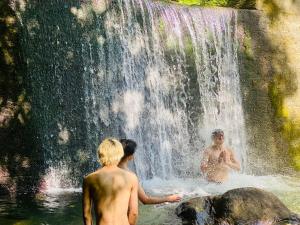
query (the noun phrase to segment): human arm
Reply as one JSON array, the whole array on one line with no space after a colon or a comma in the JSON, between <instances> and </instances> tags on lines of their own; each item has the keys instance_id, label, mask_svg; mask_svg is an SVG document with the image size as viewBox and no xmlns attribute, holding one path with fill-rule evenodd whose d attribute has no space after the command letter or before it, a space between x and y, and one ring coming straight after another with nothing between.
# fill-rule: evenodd
<instances>
[{"instance_id":1,"label":"human arm","mask_svg":"<svg viewBox=\"0 0 300 225\"><path fill-rule=\"evenodd\" d=\"M203 156L200 164L200 169L203 174L207 172L208 166L209 154L207 150L204 150Z\"/></svg>"},{"instance_id":2,"label":"human arm","mask_svg":"<svg viewBox=\"0 0 300 225\"><path fill-rule=\"evenodd\" d=\"M88 183L87 178L84 178L82 191L83 191L82 197L83 215L84 225L91 225L93 224L92 221L91 207L91 203L90 192Z\"/></svg>"},{"instance_id":3,"label":"human arm","mask_svg":"<svg viewBox=\"0 0 300 225\"><path fill-rule=\"evenodd\" d=\"M181 200L181 197L177 195L170 195L163 197L158 197L148 196L145 192L141 185L139 185L138 192L138 197L140 201L144 204L158 204L166 202L177 202Z\"/></svg>"},{"instance_id":4,"label":"human arm","mask_svg":"<svg viewBox=\"0 0 300 225\"><path fill-rule=\"evenodd\" d=\"M232 169L237 170L235 171L240 171L241 167L240 169L240 164L236 158L233 152L234 151L228 150L230 157L229 155L229 159L228 160L226 156L225 159L225 164L231 168Z\"/></svg>"},{"instance_id":5,"label":"human arm","mask_svg":"<svg viewBox=\"0 0 300 225\"><path fill-rule=\"evenodd\" d=\"M137 221L138 213L138 180L136 176L134 174L133 176L133 184L131 190L129 202L128 220L130 225L135 225Z\"/></svg>"}]
</instances>

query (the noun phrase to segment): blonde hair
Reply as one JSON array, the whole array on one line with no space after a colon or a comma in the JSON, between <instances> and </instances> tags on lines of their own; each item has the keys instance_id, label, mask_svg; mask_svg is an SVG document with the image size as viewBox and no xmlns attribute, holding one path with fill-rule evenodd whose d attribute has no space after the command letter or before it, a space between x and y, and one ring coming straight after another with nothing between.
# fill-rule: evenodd
<instances>
[{"instance_id":1,"label":"blonde hair","mask_svg":"<svg viewBox=\"0 0 300 225\"><path fill-rule=\"evenodd\" d=\"M117 140L113 138L108 138L104 140L103 140L101 144L99 146L97 151L98 153L99 160L102 165L102 166L117 165L120 161L124 154L123 148L121 143Z\"/></svg>"}]
</instances>

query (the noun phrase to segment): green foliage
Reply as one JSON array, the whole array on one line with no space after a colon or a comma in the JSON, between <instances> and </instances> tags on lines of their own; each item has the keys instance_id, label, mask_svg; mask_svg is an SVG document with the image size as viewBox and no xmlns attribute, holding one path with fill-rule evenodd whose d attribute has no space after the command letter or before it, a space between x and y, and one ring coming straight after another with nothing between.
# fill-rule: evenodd
<instances>
[{"instance_id":1,"label":"green foliage","mask_svg":"<svg viewBox=\"0 0 300 225\"><path fill-rule=\"evenodd\" d=\"M0 8L0 69L0 94L1 104L6 104L7 100L17 101L19 94L23 91L22 86L22 76L21 72L23 68L21 67L22 63L20 57L20 48L18 36L18 29L17 20L16 16L14 12L9 6L9 1L6 0L1 3Z\"/></svg>"},{"instance_id":2,"label":"green foliage","mask_svg":"<svg viewBox=\"0 0 300 225\"><path fill-rule=\"evenodd\" d=\"M21 57L21 50L19 36L19 28L17 16L14 11L10 8L8 0L4 0L0 5L0 78L0 128L12 128L13 120L18 119L23 126L27 119L25 111L23 110L23 106L30 104L26 100L26 93L23 82L24 70L24 63ZM3 138L0 133L0 140Z\"/></svg>"},{"instance_id":3,"label":"green foliage","mask_svg":"<svg viewBox=\"0 0 300 225\"><path fill-rule=\"evenodd\" d=\"M179 5L180 4L187 5L208 6L211 6L228 7L240 8L253 9L255 8L256 1L254 0L178 0Z\"/></svg>"},{"instance_id":4,"label":"green foliage","mask_svg":"<svg viewBox=\"0 0 300 225\"><path fill-rule=\"evenodd\" d=\"M35 145L33 135L37 133L30 124L30 120L31 108L30 99L28 95L29 87L26 81L26 65L23 56L23 49L21 45L21 31L22 27L18 19L17 13L10 6L11 0L1 0L0 3L0 167L2 171L6 171L8 175L5 179L0 191L8 192L33 193L38 190L39 180L39 175L43 172L41 163L42 159L42 152L38 151ZM28 25L24 23L24 28Z\"/></svg>"}]
</instances>

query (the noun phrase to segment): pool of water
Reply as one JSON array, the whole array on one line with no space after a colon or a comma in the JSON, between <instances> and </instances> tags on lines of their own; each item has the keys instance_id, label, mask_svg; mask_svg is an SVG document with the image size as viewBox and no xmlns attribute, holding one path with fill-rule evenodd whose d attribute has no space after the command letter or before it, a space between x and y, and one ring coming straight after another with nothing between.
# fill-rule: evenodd
<instances>
[{"instance_id":1,"label":"pool of water","mask_svg":"<svg viewBox=\"0 0 300 225\"><path fill-rule=\"evenodd\" d=\"M81 189L64 189L54 188L48 190L43 193L37 194L34 198L26 196L10 197L0 197L0 225L76 225L83 224L82 220L81 199ZM234 188L243 187L257 187L265 190L270 191L280 198L293 212L300 214L300 177L274 176L255 176L235 174L231 176L229 181L221 185L209 183L201 179L173 179L168 181L164 181L159 179L155 179L142 182L146 191L154 195L161 195L165 194L176 193L182 196L184 200L196 196L202 196L220 194ZM140 204L139 211L140 209L138 225L165 225L169 224L176 225L181 223L174 213L174 210L179 203L168 204L152 205L147 206Z\"/></svg>"}]
</instances>

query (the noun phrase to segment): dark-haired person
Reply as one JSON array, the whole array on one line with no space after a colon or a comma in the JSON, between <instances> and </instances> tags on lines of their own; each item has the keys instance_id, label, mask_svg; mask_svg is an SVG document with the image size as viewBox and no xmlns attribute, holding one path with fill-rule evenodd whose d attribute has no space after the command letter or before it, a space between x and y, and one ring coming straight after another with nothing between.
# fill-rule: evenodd
<instances>
[{"instance_id":1,"label":"dark-haired person","mask_svg":"<svg viewBox=\"0 0 300 225\"><path fill-rule=\"evenodd\" d=\"M148 196L145 192L141 185L139 185L138 190L138 199L144 204L157 204L167 202L177 202L181 200L181 197L177 195L170 195L163 197L158 197ZM123 169L125 170L129 170L128 167L128 162L133 159L135 151L137 145L133 140L127 139L122 139L119 141L123 144L124 155L120 162L118 166Z\"/></svg>"},{"instance_id":2,"label":"dark-haired person","mask_svg":"<svg viewBox=\"0 0 300 225\"><path fill-rule=\"evenodd\" d=\"M83 183L83 217L85 225L90 225L94 224L92 221L91 207L93 205L96 216L96 225L135 225L137 220L138 212L138 197L137 193L138 187L138 179L134 173L121 169L117 166L124 154L122 145L118 140L111 138L103 140L98 149L98 153L99 159L103 167L85 177Z\"/></svg>"},{"instance_id":3,"label":"dark-haired person","mask_svg":"<svg viewBox=\"0 0 300 225\"><path fill-rule=\"evenodd\" d=\"M206 179L211 182L222 183L228 179L228 175L231 169L238 171L240 170L240 164L236 158L232 150L224 146L224 133L221 129L217 129L212 132L211 138L212 137L213 144L204 150L203 157L201 161L200 168Z\"/></svg>"}]
</instances>

